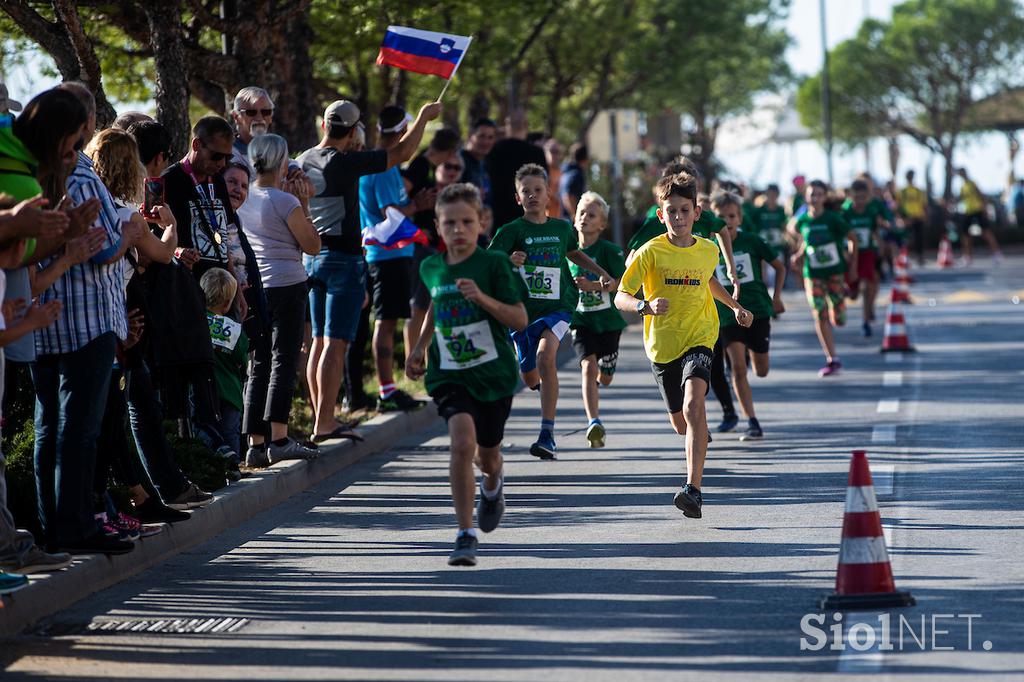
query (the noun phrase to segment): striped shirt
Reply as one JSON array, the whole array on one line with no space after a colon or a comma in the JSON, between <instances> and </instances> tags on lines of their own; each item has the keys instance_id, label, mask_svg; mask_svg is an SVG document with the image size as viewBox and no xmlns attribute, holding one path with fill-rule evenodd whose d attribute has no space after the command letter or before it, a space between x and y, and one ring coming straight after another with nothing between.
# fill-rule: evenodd
<instances>
[{"instance_id":1,"label":"striped shirt","mask_svg":"<svg viewBox=\"0 0 1024 682\"><path fill-rule=\"evenodd\" d=\"M93 262L102 258L109 259L110 251L118 249L122 238L122 228L113 199L93 169L92 161L79 151L77 164L66 183L67 194L73 205L77 206L94 197L100 199L101 207L96 225L105 229L106 237L100 255L89 261L73 266L39 297L40 304L57 298L63 305L61 314L53 325L35 332L35 342L38 355L63 354L76 351L103 334L113 331L121 340L127 337L127 317L125 295L123 287L123 260L108 264ZM58 256L54 255L37 264L40 269L44 268Z\"/></svg>"}]
</instances>

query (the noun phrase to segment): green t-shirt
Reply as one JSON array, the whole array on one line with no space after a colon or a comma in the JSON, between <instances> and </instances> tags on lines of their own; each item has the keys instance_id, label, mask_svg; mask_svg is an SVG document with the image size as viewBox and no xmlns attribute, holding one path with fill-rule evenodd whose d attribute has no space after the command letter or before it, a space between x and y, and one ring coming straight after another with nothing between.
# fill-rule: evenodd
<instances>
[{"instance_id":1,"label":"green t-shirt","mask_svg":"<svg viewBox=\"0 0 1024 682\"><path fill-rule=\"evenodd\" d=\"M807 246L804 257L804 277L815 279L825 279L834 275L847 273L845 239L851 228L837 212L825 211L820 216L812 218L809 211L797 218L797 228Z\"/></svg>"},{"instance_id":2,"label":"green t-shirt","mask_svg":"<svg viewBox=\"0 0 1024 682\"><path fill-rule=\"evenodd\" d=\"M420 276L432 298L434 317L434 338L429 350L425 383L427 391L433 395L437 388L446 383L464 386L474 398L482 402L490 402L513 395L518 385L518 366L508 330L478 305L465 299L456 286L456 279L472 279L482 292L504 303L512 304L524 301L527 295L521 278L516 275L508 258L503 254L478 248L468 259L454 265L448 265L445 254L431 255L420 264Z\"/></svg>"},{"instance_id":3,"label":"green t-shirt","mask_svg":"<svg viewBox=\"0 0 1024 682\"><path fill-rule=\"evenodd\" d=\"M858 242L858 250L866 252L877 252L876 232L880 216L877 205L868 203L862 212L857 212L852 203L844 204L842 215L845 220L856 233Z\"/></svg>"},{"instance_id":4,"label":"green t-shirt","mask_svg":"<svg viewBox=\"0 0 1024 682\"><path fill-rule=\"evenodd\" d=\"M594 332L601 333L621 330L627 326L625 321L614 304L615 292L599 291L592 292L579 290L579 299L572 318L572 327L579 328L584 327ZM613 243L599 238L594 244L581 250L609 273L614 279L620 279L625 270L625 263L623 251ZM570 272L575 277L581 275L592 281L598 281L597 276L584 270L574 263L569 263Z\"/></svg>"},{"instance_id":5,"label":"green t-shirt","mask_svg":"<svg viewBox=\"0 0 1024 682\"><path fill-rule=\"evenodd\" d=\"M785 246L784 236L787 217L783 207L778 205L773 209L769 209L765 205L756 209L754 215L756 227L756 233L774 249L777 255L781 253Z\"/></svg>"},{"instance_id":6,"label":"green t-shirt","mask_svg":"<svg viewBox=\"0 0 1024 682\"><path fill-rule=\"evenodd\" d=\"M634 252L650 240L667 232L665 225L658 219L656 212L658 207L654 206L648 212L641 226L633 236L628 244L628 249ZM701 216L693 223L692 234L708 239L712 239L712 233L718 233L725 226L724 222L715 216L709 211L702 211Z\"/></svg>"},{"instance_id":7,"label":"green t-shirt","mask_svg":"<svg viewBox=\"0 0 1024 682\"><path fill-rule=\"evenodd\" d=\"M569 271L566 253L578 250L578 240L576 231L570 223L562 219L548 218L545 224L532 223L523 217L502 226L495 235L489 247L490 250L511 254L516 251L524 251L527 255L525 263L519 270L529 293L529 298L525 301L530 323L553 312L563 311L570 314L575 308L578 300L578 290Z\"/></svg>"},{"instance_id":8,"label":"green t-shirt","mask_svg":"<svg viewBox=\"0 0 1024 682\"><path fill-rule=\"evenodd\" d=\"M776 253L766 241L755 234L740 230L736 233L732 244L737 276L741 285L739 303L757 318L767 318L774 317L772 299L763 280L763 263L770 262L778 257ZM715 275L725 289L731 293L733 285L727 274L727 268L724 257L720 255L719 262ZM731 309L716 300L720 324L723 327L736 323L735 316Z\"/></svg>"},{"instance_id":9,"label":"green t-shirt","mask_svg":"<svg viewBox=\"0 0 1024 682\"><path fill-rule=\"evenodd\" d=\"M214 377L219 397L240 411L243 411L243 382L245 381L249 347L249 341L240 323L230 318L207 311L207 317L215 358Z\"/></svg>"}]
</instances>

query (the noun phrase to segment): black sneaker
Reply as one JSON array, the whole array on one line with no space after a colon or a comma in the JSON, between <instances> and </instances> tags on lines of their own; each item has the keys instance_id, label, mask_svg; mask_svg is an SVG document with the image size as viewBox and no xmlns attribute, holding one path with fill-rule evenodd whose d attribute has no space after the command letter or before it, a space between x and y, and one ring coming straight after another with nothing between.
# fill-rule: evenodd
<instances>
[{"instance_id":1,"label":"black sneaker","mask_svg":"<svg viewBox=\"0 0 1024 682\"><path fill-rule=\"evenodd\" d=\"M723 433L731 431L738 425L739 420L738 415L734 414L723 416L721 423L717 426L715 430L720 433Z\"/></svg>"},{"instance_id":2,"label":"black sneaker","mask_svg":"<svg viewBox=\"0 0 1024 682\"><path fill-rule=\"evenodd\" d=\"M467 533L459 535L456 540L455 547L448 560L449 566L475 566L477 563L476 553L478 545L478 541L476 537Z\"/></svg>"},{"instance_id":3,"label":"black sneaker","mask_svg":"<svg viewBox=\"0 0 1024 682\"><path fill-rule=\"evenodd\" d=\"M377 401L374 397L364 392L360 391L358 395L347 396L343 399L342 406L343 411L349 412L364 411L371 410L376 407Z\"/></svg>"},{"instance_id":4,"label":"black sneaker","mask_svg":"<svg viewBox=\"0 0 1024 682\"><path fill-rule=\"evenodd\" d=\"M316 459L319 455L319 450L315 446L297 441L288 437L285 443L278 445L273 442L269 442L267 446L267 453L268 459L271 464L275 464L279 462L291 460L309 460Z\"/></svg>"},{"instance_id":5,"label":"black sneaker","mask_svg":"<svg viewBox=\"0 0 1024 682\"><path fill-rule=\"evenodd\" d=\"M674 499L675 506L682 511L687 518L702 518L702 494L700 490L691 484L687 483L682 489L675 494Z\"/></svg>"},{"instance_id":6,"label":"black sneaker","mask_svg":"<svg viewBox=\"0 0 1024 682\"><path fill-rule=\"evenodd\" d=\"M207 506L213 501L214 495L204 491L194 484L190 482L187 488L177 497L167 503L167 506L173 509L181 511L195 509Z\"/></svg>"},{"instance_id":7,"label":"black sneaker","mask_svg":"<svg viewBox=\"0 0 1024 682\"><path fill-rule=\"evenodd\" d=\"M493 499L487 498L483 491L483 486L481 482L479 499L476 510L479 529L483 532L488 533L497 528L501 520L506 507L503 486L497 498Z\"/></svg>"},{"instance_id":8,"label":"black sneaker","mask_svg":"<svg viewBox=\"0 0 1024 682\"><path fill-rule=\"evenodd\" d=\"M377 407L379 412L386 412L409 411L415 410L423 406L425 402L414 398L407 393L400 389L396 389L386 398L379 398Z\"/></svg>"},{"instance_id":9,"label":"black sneaker","mask_svg":"<svg viewBox=\"0 0 1024 682\"><path fill-rule=\"evenodd\" d=\"M135 547L133 543L109 536L101 531L85 539L73 542L61 544L59 547L61 551L74 555L93 554L118 555L130 553Z\"/></svg>"},{"instance_id":10,"label":"black sneaker","mask_svg":"<svg viewBox=\"0 0 1024 682\"><path fill-rule=\"evenodd\" d=\"M745 432L740 438L740 441L746 441L759 440L763 439L763 432L757 419L750 419L748 423L748 427Z\"/></svg>"},{"instance_id":11,"label":"black sneaker","mask_svg":"<svg viewBox=\"0 0 1024 682\"><path fill-rule=\"evenodd\" d=\"M144 523L174 523L189 520L191 516L188 512L173 509L165 505L158 499L154 497L148 497L145 502L140 505L133 505L135 514L133 515Z\"/></svg>"}]
</instances>

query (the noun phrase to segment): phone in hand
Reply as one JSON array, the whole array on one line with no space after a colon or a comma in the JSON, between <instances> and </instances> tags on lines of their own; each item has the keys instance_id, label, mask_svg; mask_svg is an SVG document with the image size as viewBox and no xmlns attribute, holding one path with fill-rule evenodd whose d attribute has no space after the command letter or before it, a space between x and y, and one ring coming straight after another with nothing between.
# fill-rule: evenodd
<instances>
[{"instance_id":1,"label":"phone in hand","mask_svg":"<svg viewBox=\"0 0 1024 682\"><path fill-rule=\"evenodd\" d=\"M165 199L165 191L164 181L162 177L149 177L145 179L144 192L144 200L141 212L143 216L149 220L156 220L158 216L156 209L159 206L164 205Z\"/></svg>"}]
</instances>

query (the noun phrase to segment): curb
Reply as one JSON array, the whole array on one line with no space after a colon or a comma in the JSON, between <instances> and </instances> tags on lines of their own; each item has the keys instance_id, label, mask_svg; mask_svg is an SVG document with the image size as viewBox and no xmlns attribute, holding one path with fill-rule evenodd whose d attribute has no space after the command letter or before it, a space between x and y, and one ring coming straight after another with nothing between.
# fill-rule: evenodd
<instances>
[{"instance_id":1,"label":"curb","mask_svg":"<svg viewBox=\"0 0 1024 682\"><path fill-rule=\"evenodd\" d=\"M345 441L320 448L321 457L310 461L291 461L279 463L230 485L218 492L214 501L206 507L192 511L191 519L182 524L168 524L161 534L136 542L133 552L119 556L90 555L78 557L69 568L53 573L31 574L29 586L0 599L0 636L15 636L29 626L99 591L124 580L244 522L370 455L390 448L397 440L441 421L430 404L415 412L380 415L360 425L359 432L364 438L363 442Z\"/></svg>"}]
</instances>

